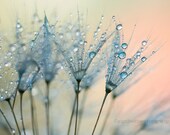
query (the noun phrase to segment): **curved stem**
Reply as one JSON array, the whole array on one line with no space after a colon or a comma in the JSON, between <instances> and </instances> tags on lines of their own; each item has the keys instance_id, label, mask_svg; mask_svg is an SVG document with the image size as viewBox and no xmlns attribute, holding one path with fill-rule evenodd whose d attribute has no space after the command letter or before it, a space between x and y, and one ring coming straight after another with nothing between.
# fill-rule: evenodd
<instances>
[{"instance_id":1,"label":"curved stem","mask_svg":"<svg viewBox=\"0 0 170 135\"><path fill-rule=\"evenodd\" d=\"M75 97L73 105L72 111L69 122L69 127L68 128L67 135L71 134L70 133L71 126L73 118L73 116L76 104L76 97Z\"/></svg>"},{"instance_id":2,"label":"curved stem","mask_svg":"<svg viewBox=\"0 0 170 135\"><path fill-rule=\"evenodd\" d=\"M26 135L24 122L23 115L23 107L22 109L23 105L22 106L23 98L23 94L24 93L20 92L20 109L21 121L24 135Z\"/></svg>"},{"instance_id":3,"label":"curved stem","mask_svg":"<svg viewBox=\"0 0 170 135\"><path fill-rule=\"evenodd\" d=\"M0 112L4 118L7 124L10 129L11 134L14 135L15 135L15 131L10 124L7 118L1 109L0 108Z\"/></svg>"},{"instance_id":4,"label":"curved stem","mask_svg":"<svg viewBox=\"0 0 170 135\"><path fill-rule=\"evenodd\" d=\"M81 107L79 116L79 120L78 124L77 135L79 132L81 123L84 110L85 104L85 103L87 96L88 90L85 90L83 96L83 98L81 102Z\"/></svg>"},{"instance_id":5,"label":"curved stem","mask_svg":"<svg viewBox=\"0 0 170 135\"><path fill-rule=\"evenodd\" d=\"M74 135L77 135L77 127L78 117L78 113L79 99L79 92L76 92L76 104L77 102L76 107L76 114L75 127Z\"/></svg>"},{"instance_id":6,"label":"curved stem","mask_svg":"<svg viewBox=\"0 0 170 135\"><path fill-rule=\"evenodd\" d=\"M5 101L7 101L11 111L14 118L15 123L17 127L19 135L21 135L21 132L16 118L12 105L9 99L7 100Z\"/></svg>"},{"instance_id":7,"label":"curved stem","mask_svg":"<svg viewBox=\"0 0 170 135\"><path fill-rule=\"evenodd\" d=\"M106 100L107 96L109 93L106 92L101 106L97 119L94 127L92 133L92 135L94 135L95 130L97 126L101 113Z\"/></svg>"},{"instance_id":8,"label":"curved stem","mask_svg":"<svg viewBox=\"0 0 170 135\"><path fill-rule=\"evenodd\" d=\"M112 106L114 101L113 99L110 103L109 108L108 106L107 114L105 116L104 123L103 121L102 127L100 131L99 135L102 135L105 127L108 119L112 110Z\"/></svg>"},{"instance_id":9,"label":"curved stem","mask_svg":"<svg viewBox=\"0 0 170 135\"><path fill-rule=\"evenodd\" d=\"M50 124L49 126L50 122L50 116L49 103L49 90L50 82L46 81L46 85L47 87L46 92L45 103L46 117L46 125L47 131L47 135L50 135Z\"/></svg>"}]
</instances>

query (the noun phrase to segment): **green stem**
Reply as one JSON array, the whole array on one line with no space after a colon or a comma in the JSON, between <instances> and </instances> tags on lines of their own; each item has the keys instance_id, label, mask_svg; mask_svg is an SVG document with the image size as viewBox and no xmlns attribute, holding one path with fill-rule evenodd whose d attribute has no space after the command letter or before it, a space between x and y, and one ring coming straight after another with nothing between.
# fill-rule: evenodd
<instances>
[{"instance_id":1,"label":"green stem","mask_svg":"<svg viewBox=\"0 0 170 135\"><path fill-rule=\"evenodd\" d=\"M102 135L106 125L108 119L112 110L112 106L114 101L113 99L110 103L109 108L108 106L107 114L105 116L104 123L103 121L102 127L100 131L99 135Z\"/></svg>"},{"instance_id":2,"label":"green stem","mask_svg":"<svg viewBox=\"0 0 170 135\"><path fill-rule=\"evenodd\" d=\"M107 96L109 93L106 92L101 106L97 119L94 127L92 133L92 135L94 135L95 130L97 126L101 113L106 100Z\"/></svg>"},{"instance_id":3,"label":"green stem","mask_svg":"<svg viewBox=\"0 0 170 135\"><path fill-rule=\"evenodd\" d=\"M32 90L29 91L30 99L31 111L31 115L32 129L33 135L35 135L35 130L36 126L34 122L35 118L34 113L34 102L32 94Z\"/></svg>"},{"instance_id":4,"label":"green stem","mask_svg":"<svg viewBox=\"0 0 170 135\"><path fill-rule=\"evenodd\" d=\"M77 102L76 107L76 114L75 127L74 135L77 135L77 128L78 118L78 114L79 100L79 92L76 92L76 104Z\"/></svg>"},{"instance_id":5,"label":"green stem","mask_svg":"<svg viewBox=\"0 0 170 135\"><path fill-rule=\"evenodd\" d=\"M14 118L15 123L17 127L19 135L21 135L21 132L16 118L12 105L10 101L10 99L7 99L9 100L5 100L7 101L11 111Z\"/></svg>"},{"instance_id":6,"label":"green stem","mask_svg":"<svg viewBox=\"0 0 170 135\"><path fill-rule=\"evenodd\" d=\"M72 111L69 122L69 127L68 128L67 135L71 134L70 133L71 126L73 118L74 112L76 105L76 97L75 97L72 109Z\"/></svg>"},{"instance_id":7,"label":"green stem","mask_svg":"<svg viewBox=\"0 0 170 135\"><path fill-rule=\"evenodd\" d=\"M79 116L79 120L78 124L77 135L79 132L81 123L84 110L85 104L85 100L86 102L88 90L85 90L83 96L83 98L81 102L81 107Z\"/></svg>"},{"instance_id":8,"label":"green stem","mask_svg":"<svg viewBox=\"0 0 170 135\"><path fill-rule=\"evenodd\" d=\"M20 92L20 108L21 122L22 126L24 135L26 135L24 122L23 115L23 107L22 103L23 99L23 92Z\"/></svg>"},{"instance_id":9,"label":"green stem","mask_svg":"<svg viewBox=\"0 0 170 135\"><path fill-rule=\"evenodd\" d=\"M46 125L47 131L47 135L50 135L50 116L49 103L49 90L50 82L46 81L46 85L47 87L46 92L45 103L46 117Z\"/></svg>"},{"instance_id":10,"label":"green stem","mask_svg":"<svg viewBox=\"0 0 170 135\"><path fill-rule=\"evenodd\" d=\"M10 124L7 118L1 109L0 108L0 112L4 118L7 124L10 129L11 134L14 135L15 135L15 131Z\"/></svg>"}]
</instances>

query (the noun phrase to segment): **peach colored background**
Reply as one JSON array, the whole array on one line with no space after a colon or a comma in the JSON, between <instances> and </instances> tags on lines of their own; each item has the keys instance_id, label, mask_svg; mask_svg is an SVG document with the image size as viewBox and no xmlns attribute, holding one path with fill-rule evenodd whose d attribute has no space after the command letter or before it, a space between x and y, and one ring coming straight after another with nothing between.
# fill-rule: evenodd
<instances>
[{"instance_id":1,"label":"peach colored background","mask_svg":"<svg viewBox=\"0 0 170 135\"><path fill-rule=\"evenodd\" d=\"M4 31L9 33L14 30L16 14L20 17L24 24L28 24L32 14L35 9L35 2L38 10L38 12L42 18L45 11L47 15L55 14L59 16L59 18L64 19L68 17L70 13L76 14L77 10L77 2L80 12L86 13L88 8L88 21L90 25L95 26L98 22L102 13L105 17L105 22L110 21L112 16L115 15L118 21L122 23L124 27L125 39L128 40L133 29L134 24L137 24L135 34L132 42L135 46L136 41L141 41L147 38L148 34L152 35L151 36L151 40L155 40L153 46L155 47L160 45L165 42L166 42L163 48L146 63L143 67L144 69L151 68L155 63L157 67L152 69L150 73L142 79L139 83L134 86L125 94L120 97L116 103L115 107L119 113L120 109L122 113L122 117L126 117L126 113L132 109L136 105L140 105L141 110L143 108L152 107L156 103L162 99L168 96L170 97L170 0L47 0L37 0L36 2L33 0L1 0L0 5L0 30ZM104 79L100 80L100 85L96 85L91 89L95 89L99 94L97 98L95 94L91 94L91 98L99 102L98 106L101 101L102 96L104 93ZM164 104L160 104L163 106L165 104L170 103L170 98ZM93 125L94 118L89 127ZM106 108L107 107L109 100L106 104ZM99 106L96 108L99 109Z\"/></svg>"}]
</instances>

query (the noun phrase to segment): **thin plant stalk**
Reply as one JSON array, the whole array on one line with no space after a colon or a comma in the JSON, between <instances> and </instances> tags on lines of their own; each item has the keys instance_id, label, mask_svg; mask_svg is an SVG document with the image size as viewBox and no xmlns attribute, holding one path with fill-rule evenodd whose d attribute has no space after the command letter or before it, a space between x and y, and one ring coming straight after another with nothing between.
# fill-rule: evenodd
<instances>
[{"instance_id":1,"label":"thin plant stalk","mask_svg":"<svg viewBox=\"0 0 170 135\"><path fill-rule=\"evenodd\" d=\"M46 125L47 131L47 135L50 135L50 112L49 108L50 110L49 99L49 93L50 95L49 90L50 82L46 81L46 87L47 85L46 91L45 104L46 118Z\"/></svg>"},{"instance_id":2,"label":"thin plant stalk","mask_svg":"<svg viewBox=\"0 0 170 135\"><path fill-rule=\"evenodd\" d=\"M74 113L76 105L76 97L75 97L72 109L72 112L70 117L68 129L67 134L68 135L70 134L71 125L72 123Z\"/></svg>"},{"instance_id":3,"label":"thin plant stalk","mask_svg":"<svg viewBox=\"0 0 170 135\"><path fill-rule=\"evenodd\" d=\"M21 135L21 132L16 118L12 105L10 101L10 99L5 100L7 101L11 111L16 125L19 135Z\"/></svg>"},{"instance_id":4,"label":"thin plant stalk","mask_svg":"<svg viewBox=\"0 0 170 135\"><path fill-rule=\"evenodd\" d=\"M1 109L0 108L0 112L4 118L7 124L10 129L10 131L12 135L15 135L15 129L13 129L7 118Z\"/></svg>"},{"instance_id":5,"label":"thin plant stalk","mask_svg":"<svg viewBox=\"0 0 170 135\"><path fill-rule=\"evenodd\" d=\"M13 104L12 106L14 110L15 102L16 102L17 90L16 91L14 95L14 99Z\"/></svg>"},{"instance_id":6,"label":"thin plant stalk","mask_svg":"<svg viewBox=\"0 0 170 135\"><path fill-rule=\"evenodd\" d=\"M92 135L94 135L98 122L100 118L101 113L104 105L107 97L109 93L106 92L101 106L97 119L94 127L92 133Z\"/></svg>"},{"instance_id":7,"label":"thin plant stalk","mask_svg":"<svg viewBox=\"0 0 170 135\"><path fill-rule=\"evenodd\" d=\"M39 130L37 129L38 127L37 128L35 124L34 120L35 122L34 108L34 102L32 94L32 90L30 90L29 93L30 99L31 111L31 115L32 129L33 135L36 135L36 133L35 129Z\"/></svg>"},{"instance_id":8,"label":"thin plant stalk","mask_svg":"<svg viewBox=\"0 0 170 135\"><path fill-rule=\"evenodd\" d=\"M76 104L77 102L76 107L76 115L75 126L75 130L74 135L77 135L77 127L78 123L77 125L78 121L78 114L79 100L79 92L76 92Z\"/></svg>"},{"instance_id":9,"label":"thin plant stalk","mask_svg":"<svg viewBox=\"0 0 170 135\"><path fill-rule=\"evenodd\" d=\"M99 135L102 135L104 130L109 117L112 110L113 102L114 104L114 99L111 100L113 101L111 101L107 111L107 114L105 115L104 122L103 121L102 127L100 131Z\"/></svg>"},{"instance_id":10,"label":"thin plant stalk","mask_svg":"<svg viewBox=\"0 0 170 135\"><path fill-rule=\"evenodd\" d=\"M26 135L24 122L23 115L23 92L20 92L20 109L21 121L24 135Z\"/></svg>"},{"instance_id":11,"label":"thin plant stalk","mask_svg":"<svg viewBox=\"0 0 170 135\"><path fill-rule=\"evenodd\" d=\"M76 104L77 102L76 107L76 115L75 124L75 128L74 135L77 135L77 127L78 123L77 125L78 121L78 117L79 103L79 91L80 93L79 89L80 85L79 87L80 83L80 81L78 81L78 91L75 91L76 95Z\"/></svg>"},{"instance_id":12,"label":"thin plant stalk","mask_svg":"<svg viewBox=\"0 0 170 135\"><path fill-rule=\"evenodd\" d=\"M85 90L83 96L81 103L81 107L79 116L79 120L78 124L77 135L79 132L81 123L84 110L85 104L87 97L88 90Z\"/></svg>"}]
</instances>

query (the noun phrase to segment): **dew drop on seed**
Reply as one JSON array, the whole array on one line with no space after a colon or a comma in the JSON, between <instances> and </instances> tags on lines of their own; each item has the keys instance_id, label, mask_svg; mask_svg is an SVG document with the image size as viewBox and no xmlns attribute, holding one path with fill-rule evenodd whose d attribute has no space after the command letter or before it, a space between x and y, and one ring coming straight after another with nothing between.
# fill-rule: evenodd
<instances>
[{"instance_id":1,"label":"dew drop on seed","mask_svg":"<svg viewBox=\"0 0 170 135\"><path fill-rule=\"evenodd\" d=\"M118 55L119 58L122 59L126 58L126 53L124 52L119 52Z\"/></svg>"},{"instance_id":2,"label":"dew drop on seed","mask_svg":"<svg viewBox=\"0 0 170 135\"><path fill-rule=\"evenodd\" d=\"M13 128L12 131L11 131L13 135L15 135L16 132Z\"/></svg>"},{"instance_id":3,"label":"dew drop on seed","mask_svg":"<svg viewBox=\"0 0 170 135\"><path fill-rule=\"evenodd\" d=\"M128 75L128 73L126 72L121 72L120 74L120 78L123 79L125 79Z\"/></svg>"},{"instance_id":4,"label":"dew drop on seed","mask_svg":"<svg viewBox=\"0 0 170 135\"><path fill-rule=\"evenodd\" d=\"M146 57L142 57L141 60L143 62L144 62L148 59Z\"/></svg>"},{"instance_id":5,"label":"dew drop on seed","mask_svg":"<svg viewBox=\"0 0 170 135\"><path fill-rule=\"evenodd\" d=\"M147 45L147 41L145 40L143 40L142 43L143 46Z\"/></svg>"},{"instance_id":6,"label":"dew drop on seed","mask_svg":"<svg viewBox=\"0 0 170 135\"><path fill-rule=\"evenodd\" d=\"M128 44L126 43L122 43L121 47L124 49L126 49L128 46Z\"/></svg>"},{"instance_id":7,"label":"dew drop on seed","mask_svg":"<svg viewBox=\"0 0 170 135\"><path fill-rule=\"evenodd\" d=\"M115 22L115 16L112 16L112 21Z\"/></svg>"},{"instance_id":8,"label":"dew drop on seed","mask_svg":"<svg viewBox=\"0 0 170 135\"><path fill-rule=\"evenodd\" d=\"M73 51L75 52L79 51L78 50L77 46L76 49L75 47Z\"/></svg>"},{"instance_id":9,"label":"dew drop on seed","mask_svg":"<svg viewBox=\"0 0 170 135\"><path fill-rule=\"evenodd\" d=\"M89 53L89 58L91 58L91 59L95 57L96 56L96 52L93 51Z\"/></svg>"},{"instance_id":10,"label":"dew drop on seed","mask_svg":"<svg viewBox=\"0 0 170 135\"><path fill-rule=\"evenodd\" d=\"M118 24L116 27L116 30L121 30L123 28L122 24Z\"/></svg>"}]
</instances>

